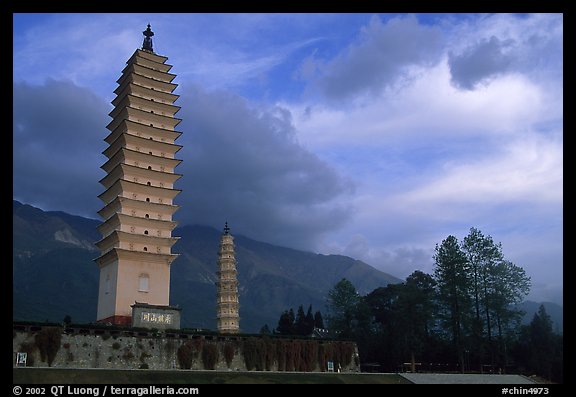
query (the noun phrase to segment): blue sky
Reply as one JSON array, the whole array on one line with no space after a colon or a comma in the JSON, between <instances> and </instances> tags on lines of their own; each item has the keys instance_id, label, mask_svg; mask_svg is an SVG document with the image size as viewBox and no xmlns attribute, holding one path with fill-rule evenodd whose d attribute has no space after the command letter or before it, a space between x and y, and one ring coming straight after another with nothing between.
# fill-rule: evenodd
<instances>
[{"instance_id":1,"label":"blue sky","mask_svg":"<svg viewBox=\"0 0 576 397\"><path fill-rule=\"evenodd\" d=\"M323 253L349 255L403 279L415 270L432 273L434 247L451 234L462 240L473 226L502 244L505 257L525 269L534 282L530 299L561 302L563 258L563 22L562 14L363 14L13 14L14 199L40 207L96 218L100 203L104 140L117 81L128 58L140 47L147 22L152 25L155 52L167 56L176 76L181 136L179 195L176 201L182 207L175 216L181 225L197 223L221 228L227 219L233 232L276 244Z\"/></svg>"}]
</instances>

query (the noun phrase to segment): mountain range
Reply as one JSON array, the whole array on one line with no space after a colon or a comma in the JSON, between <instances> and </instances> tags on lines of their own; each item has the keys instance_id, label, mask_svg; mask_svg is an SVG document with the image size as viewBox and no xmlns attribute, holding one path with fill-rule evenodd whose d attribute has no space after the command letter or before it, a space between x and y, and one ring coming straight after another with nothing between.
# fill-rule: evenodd
<instances>
[{"instance_id":1,"label":"mountain range","mask_svg":"<svg viewBox=\"0 0 576 397\"><path fill-rule=\"evenodd\" d=\"M13 320L60 322L68 314L74 323L89 323L95 321L98 289L98 268L93 259L100 255L94 243L101 238L96 228L102 221L68 214L60 211L45 211L13 200ZM319 310L324 314L327 293L342 277L350 280L362 295L382 286L403 281L363 262L346 256L317 254L256 241L241 235L235 235L235 249L238 273L241 326L242 332L257 332L266 323L271 329L276 327L280 314L285 310L303 305L305 311L311 304L314 311ZM181 237L171 250L181 255L173 262L171 269L170 304L180 306L182 310L181 327L186 328L200 328L215 329L217 258L221 231L208 226L186 225L175 229L173 235Z\"/></svg>"},{"instance_id":2,"label":"mountain range","mask_svg":"<svg viewBox=\"0 0 576 397\"><path fill-rule=\"evenodd\" d=\"M102 221L55 211L45 211L13 200L13 320L61 322L67 314L77 323L95 322L98 290L98 267L93 260L100 254L94 243L101 238L96 228ZM314 311L320 310L324 315L327 293L342 277L350 280L362 296L378 287L403 281L363 262L346 256L317 254L260 242L241 235L235 235L235 248L239 282L241 327L243 332L258 332L265 323L271 329L276 327L281 313L290 308L296 309L301 304L306 311L310 304ZM170 304L183 308L181 324L185 328L216 329L215 314L217 257L221 231L208 226L188 225L175 229L173 235L182 237L173 247L173 252L180 254L171 266ZM555 332L563 333L563 307L554 303L526 301L516 306L525 312L523 323L528 324L542 303L551 318Z\"/></svg>"}]
</instances>

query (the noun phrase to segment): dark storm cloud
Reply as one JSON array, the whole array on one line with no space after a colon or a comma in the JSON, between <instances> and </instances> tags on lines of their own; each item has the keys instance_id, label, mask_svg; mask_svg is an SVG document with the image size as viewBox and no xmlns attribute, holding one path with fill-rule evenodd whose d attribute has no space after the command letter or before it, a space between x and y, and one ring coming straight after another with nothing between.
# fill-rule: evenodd
<instances>
[{"instance_id":1,"label":"dark storm cloud","mask_svg":"<svg viewBox=\"0 0 576 397\"><path fill-rule=\"evenodd\" d=\"M97 195L101 193L101 186L97 181L105 175L99 167L105 159L101 152L105 147L103 140L107 133L106 126L110 109L106 102L94 95L90 90L76 86L72 83L49 80L43 86L33 86L26 83L13 83L13 198L49 210L60 210L72 213L96 218L100 203Z\"/></svg>"},{"instance_id":2,"label":"dark storm cloud","mask_svg":"<svg viewBox=\"0 0 576 397\"><path fill-rule=\"evenodd\" d=\"M335 203L352 189L332 168L297 143L289 111L278 107L263 111L251 109L241 97L230 93L210 93L191 87L184 91L176 104L182 107L177 116L184 121L176 128L184 133L176 142L184 147L176 156L184 161L175 171L183 175L175 187L183 191L174 202L182 207L174 216L180 224L205 224L220 228L227 220L235 232L265 241L296 247L312 247L319 234L341 226L351 213L349 208ZM112 108L88 90L65 82L49 81L41 87L14 83L14 199L48 210L59 210L95 218L103 203L96 197L104 190L98 181L106 174L99 168L107 160L101 153L107 146L103 139L109 132L105 127L111 119L106 115Z\"/></svg>"},{"instance_id":3,"label":"dark storm cloud","mask_svg":"<svg viewBox=\"0 0 576 397\"><path fill-rule=\"evenodd\" d=\"M177 142L185 146L178 155L184 160L177 171L184 174L180 187L183 191L177 200L184 208L176 215L186 223L200 223L221 227L226 219L238 232L265 241L292 245L296 247L312 247L317 236L341 225L350 216L350 208L335 203L352 190L351 186L338 175L335 171L313 154L301 147L295 139L290 112L278 107L263 111L251 109L242 98L234 94L222 92L206 92L197 87L189 87L181 96L182 111L177 115L184 120L178 128L184 133Z\"/></svg>"},{"instance_id":4,"label":"dark storm cloud","mask_svg":"<svg viewBox=\"0 0 576 397\"><path fill-rule=\"evenodd\" d=\"M451 82L462 89L473 90L478 84L490 78L506 72L510 69L513 57L507 53L507 49L511 46L512 40L502 41L493 35L489 40L484 40L468 48L461 53L456 55L450 52L448 60L451 74Z\"/></svg>"},{"instance_id":5,"label":"dark storm cloud","mask_svg":"<svg viewBox=\"0 0 576 397\"><path fill-rule=\"evenodd\" d=\"M368 25L363 30L360 39L329 63L318 68L323 75L318 82L323 93L330 99L343 99L367 92L377 93L387 86L392 84L412 66L426 66L439 61L441 53L441 34L438 28L419 24L415 15L401 18L395 18L383 24L379 17L373 17Z\"/></svg>"}]
</instances>

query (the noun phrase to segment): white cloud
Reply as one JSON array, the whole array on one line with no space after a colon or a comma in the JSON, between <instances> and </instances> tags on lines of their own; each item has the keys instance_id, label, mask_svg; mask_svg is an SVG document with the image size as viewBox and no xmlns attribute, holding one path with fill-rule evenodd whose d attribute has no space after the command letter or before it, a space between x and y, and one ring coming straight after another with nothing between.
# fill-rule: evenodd
<instances>
[{"instance_id":1,"label":"white cloud","mask_svg":"<svg viewBox=\"0 0 576 397\"><path fill-rule=\"evenodd\" d=\"M313 82L327 98L336 100L349 99L367 92L377 94L404 74L412 66L433 64L439 60L441 37L440 32L437 28L419 24L415 16L397 17L383 23L379 17L373 16L370 21L362 30L358 39L333 59L325 61L314 58L307 58L303 66L310 76L311 63L315 63L320 75Z\"/></svg>"}]
</instances>

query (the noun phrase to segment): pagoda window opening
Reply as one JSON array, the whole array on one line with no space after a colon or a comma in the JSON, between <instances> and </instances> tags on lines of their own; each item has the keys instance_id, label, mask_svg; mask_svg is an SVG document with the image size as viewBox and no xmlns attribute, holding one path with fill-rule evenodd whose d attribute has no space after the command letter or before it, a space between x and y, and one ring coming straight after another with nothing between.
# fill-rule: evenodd
<instances>
[{"instance_id":1,"label":"pagoda window opening","mask_svg":"<svg viewBox=\"0 0 576 397\"><path fill-rule=\"evenodd\" d=\"M149 214L145 214L145 218L148 219L149 219Z\"/></svg>"},{"instance_id":2,"label":"pagoda window opening","mask_svg":"<svg viewBox=\"0 0 576 397\"><path fill-rule=\"evenodd\" d=\"M147 167L148 170L152 170L152 167L150 166Z\"/></svg>"},{"instance_id":3,"label":"pagoda window opening","mask_svg":"<svg viewBox=\"0 0 576 397\"><path fill-rule=\"evenodd\" d=\"M148 230L144 230L144 234L147 235L149 234Z\"/></svg>"},{"instance_id":4,"label":"pagoda window opening","mask_svg":"<svg viewBox=\"0 0 576 397\"><path fill-rule=\"evenodd\" d=\"M143 247L143 251L147 252L148 251L147 247Z\"/></svg>"},{"instance_id":5,"label":"pagoda window opening","mask_svg":"<svg viewBox=\"0 0 576 397\"><path fill-rule=\"evenodd\" d=\"M150 198L148 196L146 199L146 202L150 202Z\"/></svg>"},{"instance_id":6,"label":"pagoda window opening","mask_svg":"<svg viewBox=\"0 0 576 397\"><path fill-rule=\"evenodd\" d=\"M105 286L105 294L109 294L110 292L110 275L108 274L106 275Z\"/></svg>"},{"instance_id":7,"label":"pagoda window opening","mask_svg":"<svg viewBox=\"0 0 576 397\"><path fill-rule=\"evenodd\" d=\"M139 291L142 292L148 292L149 290L149 278L148 274L141 274L139 277Z\"/></svg>"},{"instance_id":8,"label":"pagoda window opening","mask_svg":"<svg viewBox=\"0 0 576 397\"><path fill-rule=\"evenodd\" d=\"M149 180L147 183L148 186L151 186L151 182Z\"/></svg>"}]
</instances>

